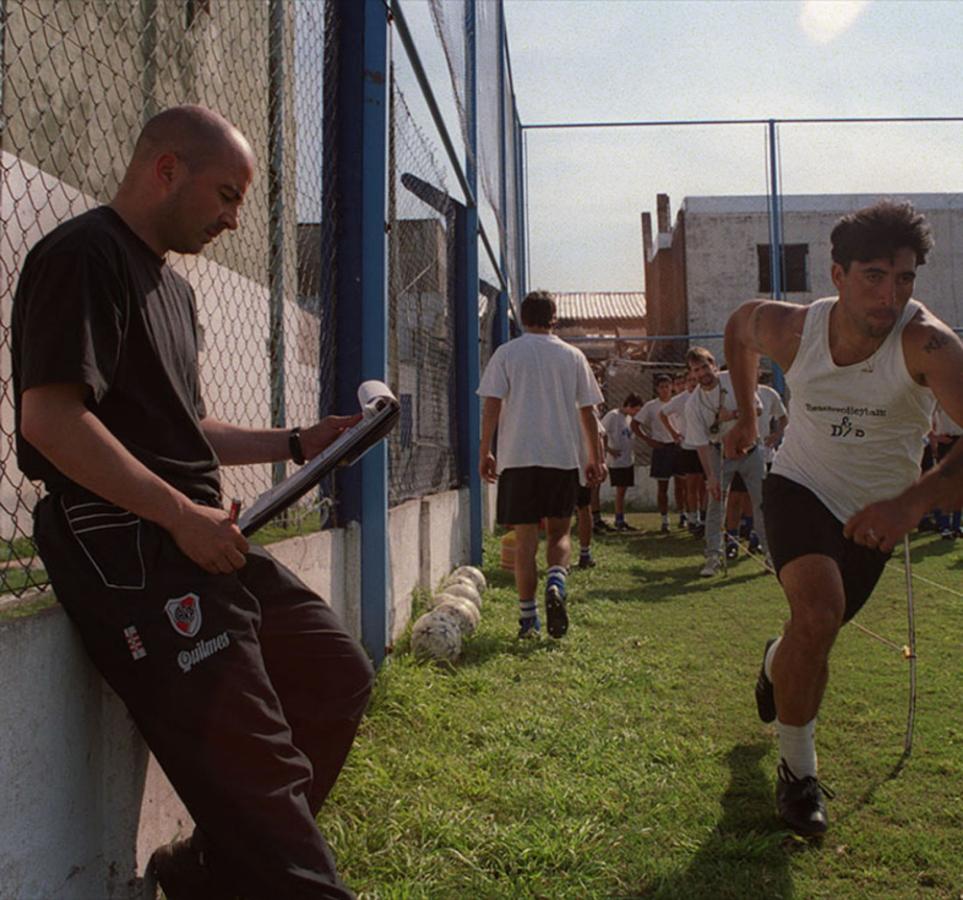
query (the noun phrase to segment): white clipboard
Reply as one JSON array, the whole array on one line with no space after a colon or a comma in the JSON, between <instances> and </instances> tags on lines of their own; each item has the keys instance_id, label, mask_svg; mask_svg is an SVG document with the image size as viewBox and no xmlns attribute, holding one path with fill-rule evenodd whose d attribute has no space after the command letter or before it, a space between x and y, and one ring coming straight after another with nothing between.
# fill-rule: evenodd
<instances>
[{"instance_id":1,"label":"white clipboard","mask_svg":"<svg viewBox=\"0 0 963 900\"><path fill-rule=\"evenodd\" d=\"M239 516L237 526L244 535L249 536L293 504L318 483L336 467L353 464L386 435L396 425L400 415L400 404L387 386L380 381L370 380L362 383L357 390L363 418L345 431L319 454L286 479L259 496L255 502Z\"/></svg>"}]
</instances>

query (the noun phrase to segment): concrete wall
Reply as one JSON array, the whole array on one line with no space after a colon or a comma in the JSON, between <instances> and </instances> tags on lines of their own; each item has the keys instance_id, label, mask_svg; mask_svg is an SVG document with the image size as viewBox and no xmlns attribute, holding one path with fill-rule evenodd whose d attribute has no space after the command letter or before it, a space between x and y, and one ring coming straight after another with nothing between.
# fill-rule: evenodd
<instances>
[{"instance_id":1,"label":"concrete wall","mask_svg":"<svg viewBox=\"0 0 963 900\"><path fill-rule=\"evenodd\" d=\"M759 296L757 244L769 245L768 220L764 197L694 197L684 201L685 274L688 298L688 329L691 334L721 332L729 315L742 301ZM919 269L914 295L951 326L963 327L963 292L960 275L963 270L963 194L913 194L905 196L928 219L937 243L926 264ZM877 201L876 195L830 195L822 196L788 196L784 198L784 244L809 244L809 291L788 294L785 299L805 304L820 297L836 295L830 276L830 231L840 216Z\"/></svg>"},{"instance_id":2,"label":"concrete wall","mask_svg":"<svg viewBox=\"0 0 963 900\"><path fill-rule=\"evenodd\" d=\"M76 634L59 605L31 615L0 620L0 779L0 896L5 900L142 900L155 894L142 877L150 855L158 845L191 833L191 819L145 747L123 705L92 668ZM414 500L389 511L390 617L393 639L403 633L411 614L411 592L417 587L433 588L441 577L468 560L468 491L463 489ZM351 632L359 637L360 528L356 525L272 544L270 551L331 603Z\"/></svg>"}]
</instances>

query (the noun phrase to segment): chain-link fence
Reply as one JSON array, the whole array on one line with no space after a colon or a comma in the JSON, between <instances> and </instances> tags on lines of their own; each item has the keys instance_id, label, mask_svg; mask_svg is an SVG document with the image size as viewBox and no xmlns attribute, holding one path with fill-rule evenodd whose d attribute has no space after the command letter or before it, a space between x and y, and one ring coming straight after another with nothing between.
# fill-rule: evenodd
<instances>
[{"instance_id":1,"label":"chain-link fence","mask_svg":"<svg viewBox=\"0 0 963 900\"><path fill-rule=\"evenodd\" d=\"M389 502L393 504L427 493L451 487L457 482L457 412L454 407L455 286L456 206L448 191L445 174L426 135L416 122L401 90L393 79L391 94L389 166L389 376L396 387L401 405L401 424L389 439Z\"/></svg>"},{"instance_id":2,"label":"chain-link fence","mask_svg":"<svg viewBox=\"0 0 963 900\"><path fill-rule=\"evenodd\" d=\"M324 276L332 265L333 249L321 226L327 213L321 161L334 143L321 121L336 84L323 70L333 5L282 0L233 0L229 3L206 0L104 0L54 3L43 0L1 1L2 157L0 161L0 426L0 595L45 583L31 539L31 512L40 488L24 478L15 461L10 349L11 306L18 276L27 251L45 233L72 216L109 201L117 187L139 131L148 118L170 105L195 102L218 110L245 132L257 156L257 172L242 209L240 230L224 236L202 256L171 257L171 263L195 288L201 337L201 378L209 414L236 424L260 427L306 424L331 411L335 304ZM286 472L282 465L227 468L223 474L224 494L248 502ZM300 513L317 512L316 497Z\"/></svg>"}]
</instances>

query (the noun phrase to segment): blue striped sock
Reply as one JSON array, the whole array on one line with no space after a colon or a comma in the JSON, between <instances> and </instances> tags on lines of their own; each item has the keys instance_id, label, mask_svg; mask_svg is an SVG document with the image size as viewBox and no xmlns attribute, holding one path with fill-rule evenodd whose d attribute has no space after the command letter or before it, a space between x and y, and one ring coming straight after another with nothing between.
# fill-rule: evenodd
<instances>
[{"instance_id":1,"label":"blue striped sock","mask_svg":"<svg viewBox=\"0 0 963 900\"><path fill-rule=\"evenodd\" d=\"M563 566L551 566L548 571L546 587L554 586L558 587L562 594L564 595L566 588L566 568Z\"/></svg>"},{"instance_id":2,"label":"blue striped sock","mask_svg":"<svg viewBox=\"0 0 963 900\"><path fill-rule=\"evenodd\" d=\"M519 598L519 616L520 620L534 619L536 617L537 613L536 603L534 599L523 600Z\"/></svg>"}]
</instances>

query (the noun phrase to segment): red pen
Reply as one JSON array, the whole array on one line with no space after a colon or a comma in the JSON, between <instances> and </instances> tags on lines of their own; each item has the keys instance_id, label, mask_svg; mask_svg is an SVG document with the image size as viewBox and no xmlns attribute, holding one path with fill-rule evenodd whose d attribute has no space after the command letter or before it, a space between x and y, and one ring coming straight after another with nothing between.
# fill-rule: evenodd
<instances>
[{"instance_id":1,"label":"red pen","mask_svg":"<svg viewBox=\"0 0 963 900\"><path fill-rule=\"evenodd\" d=\"M234 498L231 503L229 513L229 519L230 523L235 524L238 522L239 515L241 510L242 502L239 498Z\"/></svg>"}]
</instances>

